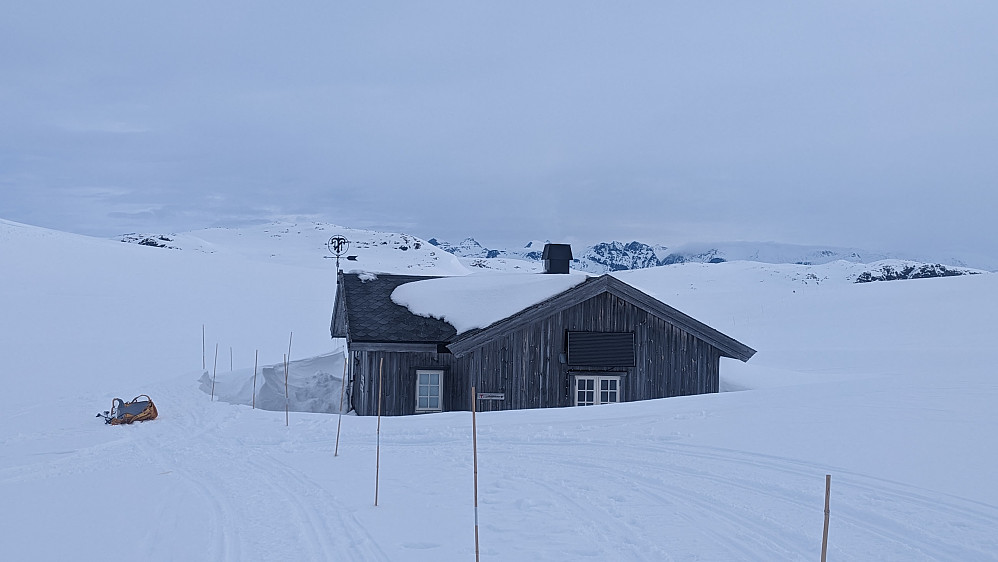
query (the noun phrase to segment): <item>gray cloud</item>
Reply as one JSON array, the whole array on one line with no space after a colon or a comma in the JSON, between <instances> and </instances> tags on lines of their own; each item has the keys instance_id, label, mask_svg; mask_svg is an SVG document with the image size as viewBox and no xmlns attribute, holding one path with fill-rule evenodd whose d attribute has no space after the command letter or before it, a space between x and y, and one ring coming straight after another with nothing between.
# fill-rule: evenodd
<instances>
[{"instance_id":1,"label":"gray cloud","mask_svg":"<svg viewBox=\"0 0 998 562\"><path fill-rule=\"evenodd\" d=\"M881 249L998 251L991 220L996 212L998 118L998 44L992 30L998 6L979 3L724 3L715 5L651 2L611 5L592 3L442 2L357 5L310 1L282 7L258 1L208 5L183 1L153 6L100 0L82 5L13 3L0 23L0 188L0 217L70 230L109 235L127 230L178 230L281 214L309 214L357 227L375 226L446 238L474 235L497 246L541 237L587 241L612 238L671 243L687 240L752 239L849 245Z\"/></svg>"}]
</instances>

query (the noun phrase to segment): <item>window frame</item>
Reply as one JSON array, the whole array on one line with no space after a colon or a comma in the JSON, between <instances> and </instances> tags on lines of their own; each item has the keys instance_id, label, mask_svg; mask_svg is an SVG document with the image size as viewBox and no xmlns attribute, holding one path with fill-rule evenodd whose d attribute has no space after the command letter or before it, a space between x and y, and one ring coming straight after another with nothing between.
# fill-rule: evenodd
<instances>
[{"instance_id":1,"label":"window frame","mask_svg":"<svg viewBox=\"0 0 998 562\"><path fill-rule=\"evenodd\" d=\"M573 406L586 406L610 404L622 402L622 375L618 373L609 374L581 373L573 373L572 386L572 394ZM593 386L592 390L584 390L583 392L593 392L593 401L591 404L586 401L580 405L579 396L579 380L589 380L593 381ZM612 381L616 381L616 390L607 392L616 392L616 401L609 401L605 402L601 401L602 381Z\"/></svg>"},{"instance_id":2,"label":"window frame","mask_svg":"<svg viewBox=\"0 0 998 562\"><path fill-rule=\"evenodd\" d=\"M416 375L415 412L420 413L443 412L443 383L444 371L437 369L416 369ZM434 395L428 393L425 397L427 398L427 407L420 407L420 400L422 397L420 393L420 387L425 386L429 389L436 386L437 390L436 399L437 397L437 408L429 407L429 400ZM434 375L438 375L438 384L434 385L429 383L422 385L420 381L422 375Z\"/></svg>"}]
</instances>

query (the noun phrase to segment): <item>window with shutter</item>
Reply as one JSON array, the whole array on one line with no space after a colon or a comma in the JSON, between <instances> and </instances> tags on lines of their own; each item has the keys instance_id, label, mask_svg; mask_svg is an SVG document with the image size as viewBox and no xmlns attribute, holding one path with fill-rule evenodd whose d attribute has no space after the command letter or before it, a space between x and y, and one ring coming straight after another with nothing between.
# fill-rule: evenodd
<instances>
[{"instance_id":1,"label":"window with shutter","mask_svg":"<svg viewBox=\"0 0 998 562\"><path fill-rule=\"evenodd\" d=\"M609 367L630 367L635 366L635 338L633 332L614 333L610 332L567 332L567 365L582 366Z\"/></svg>"}]
</instances>

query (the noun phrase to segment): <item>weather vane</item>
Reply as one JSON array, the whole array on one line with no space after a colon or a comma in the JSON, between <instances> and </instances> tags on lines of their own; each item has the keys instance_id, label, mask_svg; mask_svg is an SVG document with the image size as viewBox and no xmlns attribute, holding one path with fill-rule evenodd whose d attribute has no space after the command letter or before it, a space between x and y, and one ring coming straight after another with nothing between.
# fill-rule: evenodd
<instances>
[{"instance_id":1,"label":"weather vane","mask_svg":"<svg viewBox=\"0 0 998 562\"><path fill-rule=\"evenodd\" d=\"M338 235L334 235L327 241L326 245L329 252L335 256L336 260L336 268L337 272L340 271L340 257L344 255L349 249L349 241L344 236Z\"/></svg>"}]
</instances>

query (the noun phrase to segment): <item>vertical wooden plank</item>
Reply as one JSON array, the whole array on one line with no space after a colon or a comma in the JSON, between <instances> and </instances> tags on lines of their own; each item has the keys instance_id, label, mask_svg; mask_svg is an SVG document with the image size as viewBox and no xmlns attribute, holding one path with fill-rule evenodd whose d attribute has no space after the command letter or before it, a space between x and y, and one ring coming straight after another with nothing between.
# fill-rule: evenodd
<instances>
[{"instance_id":1,"label":"vertical wooden plank","mask_svg":"<svg viewBox=\"0 0 998 562\"><path fill-rule=\"evenodd\" d=\"M668 368L667 397L671 397L676 395L675 385L675 381L677 374L675 367L676 363L675 358L675 328L671 324L669 327L667 339L668 339Z\"/></svg>"},{"instance_id":2,"label":"vertical wooden plank","mask_svg":"<svg viewBox=\"0 0 998 562\"><path fill-rule=\"evenodd\" d=\"M360 351L354 351L355 356L352 365L355 369L354 384L354 405L358 415L368 415L367 402L366 376L367 376L365 353Z\"/></svg>"},{"instance_id":3,"label":"vertical wooden plank","mask_svg":"<svg viewBox=\"0 0 998 562\"><path fill-rule=\"evenodd\" d=\"M682 342L682 357L681 366L683 373L683 385L682 394L685 396L692 394L692 390L691 357L692 353L691 346L690 335L684 331Z\"/></svg>"}]
</instances>

